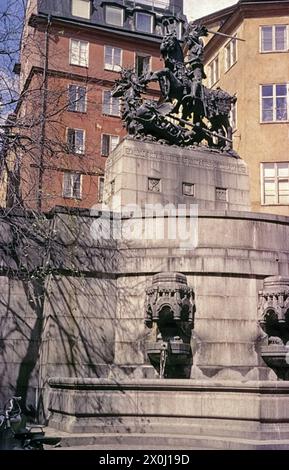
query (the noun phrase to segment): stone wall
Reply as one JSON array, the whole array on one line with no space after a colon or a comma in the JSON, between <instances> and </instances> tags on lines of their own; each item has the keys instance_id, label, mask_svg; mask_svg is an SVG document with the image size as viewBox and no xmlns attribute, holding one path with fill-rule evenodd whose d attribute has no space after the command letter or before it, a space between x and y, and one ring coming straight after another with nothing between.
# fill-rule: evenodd
<instances>
[{"instance_id":1,"label":"stone wall","mask_svg":"<svg viewBox=\"0 0 289 470\"><path fill-rule=\"evenodd\" d=\"M257 323L257 298L264 278L273 275L288 276L289 256L289 218L240 212L200 212L198 218L198 246L180 247L180 240L159 239L115 240L110 236L95 237L100 230L101 212L71 211L59 208L42 222L45 236L36 238L33 219L17 216L17 224L26 227L25 236L15 239L15 230L11 230L16 219L11 218L8 224L3 219L0 227L1 241L0 313L1 329L0 351L1 383L1 402L12 393L22 395L28 408L46 408L46 385L48 377L111 378L152 378L156 375L145 355L145 344L151 333L144 325L145 290L151 283L153 275L161 271L180 272L186 275L190 286L194 288L196 300L195 328L192 343L194 358L191 377L201 379L259 380L276 379L275 374L267 368L260 357L259 352L264 336ZM107 224L122 224L124 231L136 221L126 216L113 222L107 213ZM144 221L151 227L158 217Z\"/></svg>"},{"instance_id":2,"label":"stone wall","mask_svg":"<svg viewBox=\"0 0 289 470\"><path fill-rule=\"evenodd\" d=\"M40 221L44 226L41 235L37 238L39 220L35 220L33 216L29 217L25 214L5 218L0 228L2 239L0 292L0 367L1 376L0 397L2 404L10 395L21 395L27 408L33 415L36 411L45 414L45 389L48 377L58 375L65 376L104 377L108 376L114 359L116 296L116 274L117 254L116 243L110 240L99 242L91 237L90 228L96 217L90 216L88 211L73 211L59 208Z\"/></svg>"},{"instance_id":3,"label":"stone wall","mask_svg":"<svg viewBox=\"0 0 289 470\"><path fill-rule=\"evenodd\" d=\"M10 212L9 216L2 211L1 215L0 230L0 375L1 379L0 386L0 404L4 403L10 395L21 395L24 403L32 410L36 408L37 392L39 385L39 373L38 360L41 343L41 337L43 326L44 280L40 273L47 260L46 242L41 233L49 231L50 221L44 217L39 218L38 222L41 226L41 230L38 234L35 225L35 219L32 214L15 211Z\"/></svg>"}]
</instances>

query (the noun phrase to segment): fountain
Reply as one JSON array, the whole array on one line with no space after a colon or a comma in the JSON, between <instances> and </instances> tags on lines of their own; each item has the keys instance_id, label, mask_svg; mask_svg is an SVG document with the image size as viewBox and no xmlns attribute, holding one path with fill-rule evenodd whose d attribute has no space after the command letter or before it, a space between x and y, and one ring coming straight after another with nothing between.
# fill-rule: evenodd
<instances>
[{"instance_id":1,"label":"fountain","mask_svg":"<svg viewBox=\"0 0 289 470\"><path fill-rule=\"evenodd\" d=\"M268 343L267 345L261 347L261 356L264 361L276 374L279 380L289 380L289 290L289 279L281 276L268 277L264 281L264 286L263 290L259 292L259 311L260 315L259 324L266 334Z\"/></svg>"},{"instance_id":2,"label":"fountain","mask_svg":"<svg viewBox=\"0 0 289 470\"><path fill-rule=\"evenodd\" d=\"M55 376L50 378L49 410L51 426L70 433L91 433L91 439L106 443L147 444L212 447L226 449L281 448L289 443L289 383L283 380L289 378L287 361L289 333L289 279L270 275L288 273L289 218L250 212L248 166L232 151L230 126L225 127L233 98L221 89L207 90L198 79L203 66L200 60L193 70L187 67L190 61L185 61L176 34L166 34L161 46L165 68L157 72L137 78L131 69L124 69L112 92L113 96L122 100L122 116L129 134L107 158L104 188L104 200L110 212L101 211L91 216L91 225L98 227L97 236L88 238L88 230L77 238L77 243L88 243L87 254L75 249L75 262L80 264L87 255L87 271L95 269L90 278L86 274L80 282L95 289L92 313L95 329L90 357L96 372L63 373L63 368L53 369ZM159 103L145 100L145 92L148 82L160 80L162 98ZM193 54L193 45L206 30L190 24L186 36L188 55ZM53 354L58 365L61 348L52 344L47 354L49 365ZM260 325L268 336L267 345L260 348ZM103 237L102 225L108 221L111 240ZM257 321L257 297L264 278L264 289L259 294L259 325ZM83 323L90 335L85 309ZM278 381L264 361L283 381ZM195 320L195 292L198 306ZM83 356L79 354L79 366L83 365ZM280 260L276 264L276 249ZM202 121L207 112L208 122Z\"/></svg>"},{"instance_id":3,"label":"fountain","mask_svg":"<svg viewBox=\"0 0 289 470\"><path fill-rule=\"evenodd\" d=\"M145 323L147 327L152 329L156 324L156 341L146 343L146 351L151 363L157 370L161 378L185 378L190 376L190 367L192 363L192 355L190 343L191 339L191 334L194 324L194 317L195 309L193 288L188 287L186 276L179 273L161 273L154 276L152 281L152 285L147 291L146 314Z\"/></svg>"}]
</instances>

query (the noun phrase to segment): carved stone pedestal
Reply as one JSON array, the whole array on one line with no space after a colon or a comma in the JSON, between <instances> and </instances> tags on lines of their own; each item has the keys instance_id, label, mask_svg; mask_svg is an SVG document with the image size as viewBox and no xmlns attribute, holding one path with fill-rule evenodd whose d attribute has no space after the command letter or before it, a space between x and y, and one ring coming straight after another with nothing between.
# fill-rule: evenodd
<instances>
[{"instance_id":1,"label":"carved stone pedestal","mask_svg":"<svg viewBox=\"0 0 289 470\"><path fill-rule=\"evenodd\" d=\"M184 204L188 209L191 204L198 204L198 209L250 211L249 186L249 177L246 163L242 160L225 153L220 153L215 150L199 147L187 149L155 143L139 142L126 137L109 156L106 165L104 196L104 201L110 209L118 211L129 204L135 204L142 207L148 204L175 205Z\"/></svg>"}]
</instances>

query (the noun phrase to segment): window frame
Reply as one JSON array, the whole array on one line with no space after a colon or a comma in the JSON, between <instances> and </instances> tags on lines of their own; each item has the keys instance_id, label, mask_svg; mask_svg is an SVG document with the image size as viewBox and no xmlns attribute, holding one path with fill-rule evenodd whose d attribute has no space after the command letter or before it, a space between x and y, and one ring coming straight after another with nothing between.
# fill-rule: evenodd
<instances>
[{"instance_id":1,"label":"window frame","mask_svg":"<svg viewBox=\"0 0 289 470\"><path fill-rule=\"evenodd\" d=\"M83 181L83 174L78 172L68 171L63 173L62 186L62 197L65 199L73 199L82 200ZM74 196L73 194L69 195L66 195L64 192L65 185L64 184L64 180L67 175L73 176L78 175L80 176L79 192L79 196ZM71 192L72 194L73 186L73 185L71 185Z\"/></svg>"},{"instance_id":2,"label":"window frame","mask_svg":"<svg viewBox=\"0 0 289 470\"><path fill-rule=\"evenodd\" d=\"M101 156L102 156L106 158L110 155L109 154L115 149L111 149L111 141L113 137L115 137L119 140L114 148L119 144L120 140L120 136L115 134L102 133L101 136ZM103 151L103 140L104 136L109 136L109 145L108 154L106 155Z\"/></svg>"},{"instance_id":3,"label":"window frame","mask_svg":"<svg viewBox=\"0 0 289 470\"><path fill-rule=\"evenodd\" d=\"M85 155L86 141L86 132L84 129L69 127L67 127L66 130L66 141L68 148L68 153L74 155L79 155L81 156ZM69 130L78 131L82 131L83 133L83 145L82 152L72 151L70 150L69 145L68 138L69 134Z\"/></svg>"},{"instance_id":4,"label":"window frame","mask_svg":"<svg viewBox=\"0 0 289 470\"><path fill-rule=\"evenodd\" d=\"M123 49L119 47L115 46L108 45L104 45L104 70L106 70L118 72L121 70L123 62ZM112 57L112 62L115 62L114 61L114 51L115 49L119 49L120 51L120 65L116 65L113 63L111 65L106 63L106 48L108 48L108 47L112 48L113 52Z\"/></svg>"},{"instance_id":5,"label":"window frame","mask_svg":"<svg viewBox=\"0 0 289 470\"><path fill-rule=\"evenodd\" d=\"M104 191L104 187L105 179L104 175L100 175L98 178L98 202L101 203L103 202ZM102 192L100 191L101 187L101 181L103 185L102 189Z\"/></svg>"},{"instance_id":6,"label":"window frame","mask_svg":"<svg viewBox=\"0 0 289 470\"><path fill-rule=\"evenodd\" d=\"M279 192L279 180L286 179L288 180L288 188L289 186L289 161L279 161L277 162L261 162L260 166L261 192L261 205L264 206L289 206L289 203L279 202L280 195ZM265 201L265 176L264 171L266 163L267 164L274 165L274 177L270 178L274 180L275 192L274 196L275 198L275 202L271 202L267 203ZM278 165L281 164L287 164L288 168L288 177L279 177L278 174Z\"/></svg>"},{"instance_id":7,"label":"window frame","mask_svg":"<svg viewBox=\"0 0 289 470\"><path fill-rule=\"evenodd\" d=\"M118 114L114 114L110 112L111 113L104 112L104 99L105 93L109 92L110 94L111 95L111 90L109 89L104 89L106 90L102 90L102 114L105 115L109 116L116 117L120 118L121 114L121 106L120 99L118 98L111 97L111 99L117 99L119 103L119 110ZM111 110L113 108L112 103L112 101L111 101L110 106Z\"/></svg>"},{"instance_id":8,"label":"window frame","mask_svg":"<svg viewBox=\"0 0 289 470\"><path fill-rule=\"evenodd\" d=\"M89 14L88 18L87 16L81 16L73 14L73 3L76 1L86 1L86 0L71 0L71 14L73 17L86 19L90 19L91 17L92 11L91 4L91 0L87 0L87 3L89 4Z\"/></svg>"},{"instance_id":9,"label":"window frame","mask_svg":"<svg viewBox=\"0 0 289 470\"><path fill-rule=\"evenodd\" d=\"M136 74L139 78L137 67L137 61L138 57L146 58L149 57L149 65L148 72L152 71L152 55L148 54L149 53L139 52L135 52L135 58L134 60L135 64L135 68Z\"/></svg>"},{"instance_id":10,"label":"window frame","mask_svg":"<svg viewBox=\"0 0 289 470\"><path fill-rule=\"evenodd\" d=\"M219 52L210 62L208 65L209 72L209 76L208 83L209 88L212 88L220 79L220 61ZM217 72L216 74L216 69L215 64L218 63L218 67ZM214 79L215 80L211 80L212 74ZM211 75L211 69L213 72Z\"/></svg>"},{"instance_id":11,"label":"window frame","mask_svg":"<svg viewBox=\"0 0 289 470\"><path fill-rule=\"evenodd\" d=\"M285 83L274 83L276 84L271 83L261 84L259 88L260 89L259 93L260 97L259 99L260 103L260 124L277 124L288 123L289 121L289 82ZM277 106L277 102L276 87L279 85L286 85L287 90L286 98L287 98L286 102L287 108L287 119L281 120L277 120L276 118ZM263 87L266 86L273 86L273 120L269 120L267 121L263 120Z\"/></svg>"},{"instance_id":12,"label":"window frame","mask_svg":"<svg viewBox=\"0 0 289 470\"><path fill-rule=\"evenodd\" d=\"M69 49L69 65L86 68L90 67L89 66L89 55L90 43L87 41L80 40L78 39L70 38ZM86 63L85 65L78 63L77 64L72 62L72 42L74 41L79 43L79 46L81 42L87 44L87 58ZM79 57L78 57L80 60L80 47L79 50Z\"/></svg>"},{"instance_id":13,"label":"window frame","mask_svg":"<svg viewBox=\"0 0 289 470\"><path fill-rule=\"evenodd\" d=\"M68 85L68 98L69 104L67 109L69 112L80 113L84 114L87 113L87 88L86 86L78 85L71 83L69 84ZM77 89L81 88L85 89L85 98L84 103L85 101L84 111L82 111L78 109L69 109L70 103L70 97L69 95L71 86L73 86L77 87ZM78 97L74 103L77 105L80 101Z\"/></svg>"},{"instance_id":14,"label":"window frame","mask_svg":"<svg viewBox=\"0 0 289 470\"><path fill-rule=\"evenodd\" d=\"M142 11L139 11L135 13L135 20L134 22L135 26L135 30L138 32L146 34L153 34L154 30L154 16L153 14ZM151 25L150 31L144 31L140 29L138 29L137 24L139 15L144 15L142 16L150 17L150 27Z\"/></svg>"},{"instance_id":15,"label":"window frame","mask_svg":"<svg viewBox=\"0 0 289 470\"><path fill-rule=\"evenodd\" d=\"M224 70L225 74L227 72L237 63L238 59L238 55L237 38L237 33L233 35L233 38L228 41L224 46L224 56L225 54L224 61ZM232 55L232 44L235 44L235 61L233 62L231 61ZM227 54L228 47L230 48L229 50L230 64L228 64L228 52Z\"/></svg>"},{"instance_id":16,"label":"window frame","mask_svg":"<svg viewBox=\"0 0 289 470\"><path fill-rule=\"evenodd\" d=\"M266 24L262 25L259 26L259 52L262 54L281 53L285 53L289 51L289 25L287 24L279 23L281 24L274 24L270 25ZM281 49L279 50L275 49L276 43L276 26L285 26L286 30L285 47L285 49ZM262 29L266 27L271 27L272 29L272 43L273 49L268 51L263 50L263 40Z\"/></svg>"},{"instance_id":17,"label":"window frame","mask_svg":"<svg viewBox=\"0 0 289 470\"><path fill-rule=\"evenodd\" d=\"M105 23L111 26L118 27L123 27L124 25L124 9L120 7L118 7L114 5L105 5L105 9L104 16ZM117 10L121 12L121 23L120 25L113 23L107 21L107 13L109 8L112 9Z\"/></svg>"},{"instance_id":18,"label":"window frame","mask_svg":"<svg viewBox=\"0 0 289 470\"><path fill-rule=\"evenodd\" d=\"M237 105L238 107L238 101L236 100L231 106L231 110L229 116L229 121L232 128L232 133L235 133L237 131L238 127L238 110ZM232 111L235 110L235 123L234 121L235 126L231 125L233 124L232 117L233 114Z\"/></svg>"}]
</instances>

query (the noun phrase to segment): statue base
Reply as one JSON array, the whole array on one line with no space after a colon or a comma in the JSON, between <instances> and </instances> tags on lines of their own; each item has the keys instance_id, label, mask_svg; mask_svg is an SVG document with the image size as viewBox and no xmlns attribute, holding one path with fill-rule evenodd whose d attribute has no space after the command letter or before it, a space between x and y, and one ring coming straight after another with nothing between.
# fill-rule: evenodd
<instances>
[{"instance_id":1,"label":"statue base","mask_svg":"<svg viewBox=\"0 0 289 470\"><path fill-rule=\"evenodd\" d=\"M193 204L197 204L199 209L212 210L225 210L246 211L250 210L249 185L249 177L246 163L242 160L226 153L204 147L189 148L183 148L155 143L141 142L126 137L110 155L107 160L104 190L104 202L111 210L118 211L130 204L136 205L141 207L159 204L163 206L170 205L177 206L184 205L188 208Z\"/></svg>"}]
</instances>

